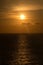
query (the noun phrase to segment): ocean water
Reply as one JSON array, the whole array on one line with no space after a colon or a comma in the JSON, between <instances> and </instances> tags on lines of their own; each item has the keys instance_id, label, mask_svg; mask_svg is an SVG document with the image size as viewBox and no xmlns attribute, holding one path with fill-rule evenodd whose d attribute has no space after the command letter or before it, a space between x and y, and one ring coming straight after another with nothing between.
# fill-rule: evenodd
<instances>
[{"instance_id":1,"label":"ocean water","mask_svg":"<svg viewBox=\"0 0 43 65\"><path fill-rule=\"evenodd\" d=\"M0 34L0 65L43 65L43 34Z\"/></svg>"}]
</instances>

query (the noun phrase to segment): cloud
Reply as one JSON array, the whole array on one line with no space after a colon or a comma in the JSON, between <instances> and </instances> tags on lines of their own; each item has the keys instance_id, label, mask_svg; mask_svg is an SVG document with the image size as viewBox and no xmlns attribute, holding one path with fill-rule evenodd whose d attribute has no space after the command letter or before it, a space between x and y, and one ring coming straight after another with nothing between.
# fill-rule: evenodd
<instances>
[{"instance_id":1,"label":"cloud","mask_svg":"<svg viewBox=\"0 0 43 65\"><path fill-rule=\"evenodd\" d=\"M8 9L12 7L13 6L26 5L31 6L29 5L37 6L37 5L41 7L43 7L43 0L0 0L0 9Z\"/></svg>"},{"instance_id":2,"label":"cloud","mask_svg":"<svg viewBox=\"0 0 43 65\"><path fill-rule=\"evenodd\" d=\"M13 26L15 24L13 20L11 20L12 17L14 17L14 15L16 15L16 13L14 11L16 11L16 10L22 10L26 8L27 10L38 10L38 9L43 9L43 0L0 0L0 33L7 33L8 32L8 33L10 32L10 33L19 32L22 31L20 27L17 26ZM30 32L32 31L32 32L35 32L36 31L36 32L41 32L42 31L43 32L42 28L43 28L43 24L40 24L40 26L38 27L36 26L36 27L34 27L35 30L33 30L33 28L32 28L33 26L31 26L31 23L29 28L32 28L32 30L30 29L31 31ZM43 12L40 12L40 14L42 14L42 15L40 16L40 18L38 18L40 20L42 19L43 22L43 18L42 17L43 17L43 14L42 14ZM41 29L39 30L39 28ZM39 17L39 16L36 16ZM40 23L41 23L41 20ZM20 31L19 28L20 28ZM27 29L26 32L27 32ZM12 25L12 24L14 24ZM34 15L34 14L33 14ZM11 18L10 17L11 17ZM10 18L10 19L9 19ZM15 21L16 22L16 21ZM23 27L22 27L23 28ZM18 30L18 31L17 30ZM39 31L38 31L39 30Z\"/></svg>"},{"instance_id":3,"label":"cloud","mask_svg":"<svg viewBox=\"0 0 43 65\"><path fill-rule=\"evenodd\" d=\"M12 14L13 12L13 11L25 9L23 10L34 10L43 9L43 0L0 0L0 17L5 17L9 15L9 13Z\"/></svg>"}]
</instances>

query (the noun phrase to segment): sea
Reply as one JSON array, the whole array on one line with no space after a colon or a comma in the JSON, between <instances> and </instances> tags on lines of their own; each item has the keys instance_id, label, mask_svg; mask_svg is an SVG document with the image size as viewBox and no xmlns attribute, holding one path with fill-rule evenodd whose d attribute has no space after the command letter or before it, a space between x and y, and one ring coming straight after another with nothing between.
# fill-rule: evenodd
<instances>
[{"instance_id":1,"label":"sea","mask_svg":"<svg viewBox=\"0 0 43 65\"><path fill-rule=\"evenodd\" d=\"M0 34L0 65L43 65L43 34Z\"/></svg>"}]
</instances>

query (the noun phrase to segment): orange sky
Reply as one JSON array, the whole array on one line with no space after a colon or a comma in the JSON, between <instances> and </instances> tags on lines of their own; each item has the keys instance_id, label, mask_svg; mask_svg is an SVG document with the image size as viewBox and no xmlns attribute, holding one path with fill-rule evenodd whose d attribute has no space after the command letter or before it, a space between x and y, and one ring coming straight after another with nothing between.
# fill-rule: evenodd
<instances>
[{"instance_id":1,"label":"orange sky","mask_svg":"<svg viewBox=\"0 0 43 65\"><path fill-rule=\"evenodd\" d=\"M43 0L0 0L0 6L1 4L0 9L0 33L43 33L43 29L42 31L43 24L42 26L43 22ZM21 13L25 15L27 18L28 19L23 22L25 23L28 21L29 24L19 24L19 22L22 22L22 21L18 19L18 18ZM36 25L36 22L40 23ZM36 12L36 13L33 12L37 11ZM30 13L31 12L33 13ZM34 20L35 20L35 21L34 22Z\"/></svg>"}]
</instances>

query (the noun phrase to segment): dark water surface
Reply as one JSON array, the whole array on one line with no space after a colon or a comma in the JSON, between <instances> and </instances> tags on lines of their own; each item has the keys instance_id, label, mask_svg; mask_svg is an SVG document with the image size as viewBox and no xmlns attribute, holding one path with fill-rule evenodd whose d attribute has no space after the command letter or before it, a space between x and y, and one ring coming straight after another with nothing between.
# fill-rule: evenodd
<instances>
[{"instance_id":1,"label":"dark water surface","mask_svg":"<svg viewBox=\"0 0 43 65\"><path fill-rule=\"evenodd\" d=\"M43 65L43 34L0 34L0 65Z\"/></svg>"}]
</instances>

